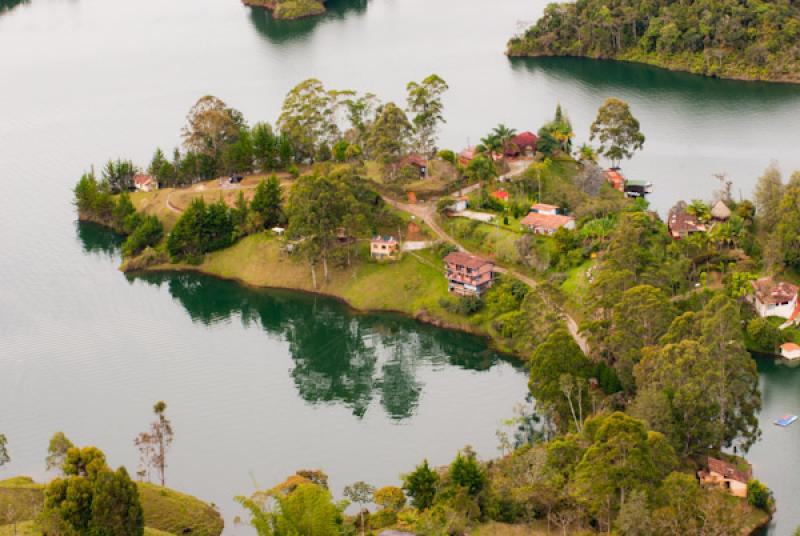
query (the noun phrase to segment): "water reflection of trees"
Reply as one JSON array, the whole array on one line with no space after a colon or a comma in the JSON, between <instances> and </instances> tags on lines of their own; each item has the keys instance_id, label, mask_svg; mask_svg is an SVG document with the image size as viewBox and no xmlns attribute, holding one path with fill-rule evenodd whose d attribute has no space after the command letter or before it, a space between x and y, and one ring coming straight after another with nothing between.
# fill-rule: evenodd
<instances>
[{"instance_id":1,"label":"water reflection of trees","mask_svg":"<svg viewBox=\"0 0 800 536\"><path fill-rule=\"evenodd\" d=\"M391 418L400 420L413 415L418 405L423 386L418 374L421 366L434 367L454 366L475 371L487 370L504 358L487 348L484 341L466 334L437 329L394 315L356 315L337 301L297 293L248 289L235 283L192 274L141 274L129 278L167 288L172 296L185 308L193 321L209 325L239 317L245 326L260 325L266 332L287 342L294 366L290 373L301 397L312 404L343 404L359 417L363 416L374 401L378 401Z\"/></svg>"},{"instance_id":2,"label":"water reflection of trees","mask_svg":"<svg viewBox=\"0 0 800 536\"><path fill-rule=\"evenodd\" d=\"M76 224L76 230L78 238L84 252L98 254L112 258L119 256L121 246L124 240L121 236L106 227L88 222L82 222L78 221Z\"/></svg>"},{"instance_id":3,"label":"water reflection of trees","mask_svg":"<svg viewBox=\"0 0 800 536\"><path fill-rule=\"evenodd\" d=\"M23 4L28 4L31 0L0 0L0 15L17 7Z\"/></svg>"},{"instance_id":4,"label":"water reflection of trees","mask_svg":"<svg viewBox=\"0 0 800 536\"><path fill-rule=\"evenodd\" d=\"M640 94L652 96L659 93L687 100L693 100L701 96L704 103L717 103L721 106L775 104L785 105L787 100L794 97L800 100L800 89L795 85L764 82L747 82L731 80L724 80L692 74L667 70L647 65L620 61L567 57L543 57L539 58L509 58L513 70L520 72L524 71L541 74L573 86L577 84L591 91L600 93L634 91Z\"/></svg>"},{"instance_id":5,"label":"water reflection of trees","mask_svg":"<svg viewBox=\"0 0 800 536\"><path fill-rule=\"evenodd\" d=\"M250 8L250 20L254 27L265 39L274 44L283 44L304 38L315 30L318 25L334 20L340 20L350 15L364 13L367 7L367 0L327 0L326 5L327 11L324 15L304 18L296 20L275 20L267 9L259 8Z\"/></svg>"}]
</instances>

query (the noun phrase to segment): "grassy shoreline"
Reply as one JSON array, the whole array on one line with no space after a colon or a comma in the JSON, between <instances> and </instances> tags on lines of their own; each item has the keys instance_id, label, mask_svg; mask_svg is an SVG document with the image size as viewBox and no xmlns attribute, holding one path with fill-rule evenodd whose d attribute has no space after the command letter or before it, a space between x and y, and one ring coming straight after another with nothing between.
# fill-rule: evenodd
<instances>
[{"instance_id":1,"label":"grassy shoreline","mask_svg":"<svg viewBox=\"0 0 800 536\"><path fill-rule=\"evenodd\" d=\"M180 263L162 263L129 271L124 263L120 268L125 273L192 272L235 282L246 287L289 290L336 299L357 313L387 313L403 315L417 321L444 329L464 332L487 339L492 349L522 360L522 356L510 349L482 322L472 322L469 318L445 310L438 301L449 297L442 261L430 250L407 252L397 262L378 262L365 260L362 255L354 255L353 266L349 268L331 268L329 281L325 283L321 268L317 268L318 288L313 287L309 265L282 252L280 240L262 233L246 237L229 248L207 254L199 265Z\"/></svg>"}]
</instances>

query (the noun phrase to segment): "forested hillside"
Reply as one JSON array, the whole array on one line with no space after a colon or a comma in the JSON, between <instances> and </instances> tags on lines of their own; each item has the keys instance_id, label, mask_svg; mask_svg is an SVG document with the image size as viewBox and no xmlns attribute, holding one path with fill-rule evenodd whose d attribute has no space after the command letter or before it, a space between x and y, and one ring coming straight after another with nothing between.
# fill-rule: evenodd
<instances>
[{"instance_id":1,"label":"forested hillside","mask_svg":"<svg viewBox=\"0 0 800 536\"><path fill-rule=\"evenodd\" d=\"M689 2L669 0L650 1L638 0L579 0L573 3L549 4L542 18L521 36L510 39L507 52L512 56L582 56L643 62L671 69L724 78L800 82L800 2L793 0L762 1L756 0L704 0Z\"/></svg>"}]
</instances>

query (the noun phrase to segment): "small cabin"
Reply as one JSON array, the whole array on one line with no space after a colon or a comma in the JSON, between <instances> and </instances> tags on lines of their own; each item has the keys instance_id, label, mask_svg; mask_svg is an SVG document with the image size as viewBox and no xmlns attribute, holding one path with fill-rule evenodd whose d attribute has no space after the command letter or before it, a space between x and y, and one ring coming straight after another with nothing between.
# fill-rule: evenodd
<instances>
[{"instance_id":1,"label":"small cabin","mask_svg":"<svg viewBox=\"0 0 800 536\"><path fill-rule=\"evenodd\" d=\"M496 190L498 191L491 192L490 196L498 200L505 202L507 202L509 198L509 194L507 191L503 190Z\"/></svg>"},{"instance_id":2,"label":"small cabin","mask_svg":"<svg viewBox=\"0 0 800 536\"><path fill-rule=\"evenodd\" d=\"M554 205L547 204L541 203L537 203L532 205L529 212L545 215L558 215L559 207Z\"/></svg>"},{"instance_id":3,"label":"small cabin","mask_svg":"<svg viewBox=\"0 0 800 536\"><path fill-rule=\"evenodd\" d=\"M749 465L744 469L738 467L728 462L710 456L707 461L707 469L699 471L698 476L702 485L709 486L717 486L725 490L732 495L739 497L747 497L747 484L752 476L752 472Z\"/></svg>"},{"instance_id":4,"label":"small cabin","mask_svg":"<svg viewBox=\"0 0 800 536\"><path fill-rule=\"evenodd\" d=\"M378 260L392 260L396 258L400 248L400 245L398 240L391 236L377 236L372 239L370 245L370 253L372 258Z\"/></svg>"},{"instance_id":5,"label":"small cabin","mask_svg":"<svg viewBox=\"0 0 800 536\"><path fill-rule=\"evenodd\" d=\"M418 172L420 178L426 178L428 171L428 161L422 155L416 154L410 154L403 158L398 162L395 165L398 170L409 166L415 168Z\"/></svg>"},{"instance_id":6,"label":"small cabin","mask_svg":"<svg viewBox=\"0 0 800 536\"><path fill-rule=\"evenodd\" d=\"M157 180L153 177L148 175L138 174L133 177L133 181L134 187L136 191L147 192L153 191L158 189L158 184Z\"/></svg>"}]
</instances>

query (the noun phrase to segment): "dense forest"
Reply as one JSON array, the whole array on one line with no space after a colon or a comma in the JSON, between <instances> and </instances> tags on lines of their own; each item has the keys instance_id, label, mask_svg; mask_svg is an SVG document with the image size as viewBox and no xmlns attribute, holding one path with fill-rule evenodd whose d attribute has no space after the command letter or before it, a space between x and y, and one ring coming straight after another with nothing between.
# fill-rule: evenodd
<instances>
[{"instance_id":1,"label":"dense forest","mask_svg":"<svg viewBox=\"0 0 800 536\"><path fill-rule=\"evenodd\" d=\"M548 5L542 18L521 36L510 39L507 52L512 56L580 56L642 62L671 69L724 78L800 82L800 3L794 0L761 1L727 0L703 0L694 2L618 0L579 0L573 3L555 3Z\"/></svg>"}]
</instances>

